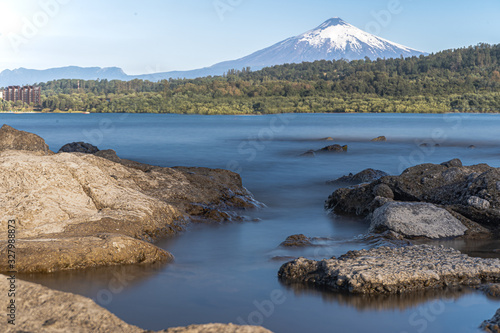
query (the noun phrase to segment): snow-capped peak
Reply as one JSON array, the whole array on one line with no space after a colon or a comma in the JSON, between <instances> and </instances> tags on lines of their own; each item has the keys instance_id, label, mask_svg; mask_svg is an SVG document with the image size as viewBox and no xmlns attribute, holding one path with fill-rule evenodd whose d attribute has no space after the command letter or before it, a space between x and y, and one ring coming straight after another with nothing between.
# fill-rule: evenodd
<instances>
[{"instance_id":1,"label":"snow-capped peak","mask_svg":"<svg viewBox=\"0 0 500 333\"><path fill-rule=\"evenodd\" d=\"M374 49L374 51L393 51L397 50L406 53L417 51L402 45L389 41L366 32L346 22L340 18L335 17L326 21L316 28L296 37L299 43L304 42L315 48L325 48L330 52L340 51L341 52L349 51L353 52L360 51L364 48L369 47Z\"/></svg>"}]
</instances>

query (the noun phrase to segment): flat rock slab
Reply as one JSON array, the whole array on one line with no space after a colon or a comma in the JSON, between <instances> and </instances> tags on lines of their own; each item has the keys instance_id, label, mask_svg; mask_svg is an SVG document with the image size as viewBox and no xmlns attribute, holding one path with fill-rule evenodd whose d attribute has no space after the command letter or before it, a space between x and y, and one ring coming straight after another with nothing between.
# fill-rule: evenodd
<instances>
[{"instance_id":1,"label":"flat rock slab","mask_svg":"<svg viewBox=\"0 0 500 333\"><path fill-rule=\"evenodd\" d=\"M472 258L454 249L425 245L416 245L397 248L382 247L369 250L351 251L337 259L333 258L318 261L299 258L282 266L278 274L281 280L287 283L305 283L334 290L343 291L359 294L383 294L400 293L447 286L462 285L474 286L486 283L500 281L500 260L494 259Z\"/></svg>"},{"instance_id":2,"label":"flat rock slab","mask_svg":"<svg viewBox=\"0 0 500 333\"><path fill-rule=\"evenodd\" d=\"M142 333L151 332L126 323L88 298L70 293L56 291L37 284L16 279L16 317L15 326L8 324L5 315L0 322L0 332L38 332L42 333L67 332L89 332L102 333L107 332L134 333ZM211 332L234 333L271 333L262 327L250 326L243 326L220 324L208 324L169 329L161 332L176 333L207 333ZM7 276L0 274L0 290L9 290L9 281ZM7 304L7 292L1 299Z\"/></svg>"},{"instance_id":3,"label":"flat rock slab","mask_svg":"<svg viewBox=\"0 0 500 333\"><path fill-rule=\"evenodd\" d=\"M391 230L407 237L425 237L433 239L462 236L468 230L459 220L454 217L445 209L439 208L432 204L426 203L390 202L378 208L374 212L371 219L370 231L374 232L379 231Z\"/></svg>"}]
</instances>

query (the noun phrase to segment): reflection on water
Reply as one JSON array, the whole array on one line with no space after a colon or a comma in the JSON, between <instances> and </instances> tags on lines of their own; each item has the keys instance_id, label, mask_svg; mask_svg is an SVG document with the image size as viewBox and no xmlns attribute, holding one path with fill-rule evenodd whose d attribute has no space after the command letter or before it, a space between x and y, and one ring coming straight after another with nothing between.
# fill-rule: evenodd
<instances>
[{"instance_id":1,"label":"reflection on water","mask_svg":"<svg viewBox=\"0 0 500 333\"><path fill-rule=\"evenodd\" d=\"M0 114L0 121L19 129L33 132L45 138L51 149L55 151L68 142L85 141L104 149L114 149L120 157L162 166L178 165L233 169L241 173L244 184L266 208L248 213L249 218L261 221L215 225L192 225L185 233L161 241L157 244L175 255L176 262L162 266L125 266L41 275L24 275L19 277L41 283L55 289L74 292L90 297L129 323L148 329L157 330L196 323L224 322L260 324L276 332L474 332L483 320L492 316L500 304L478 292L441 290L411 295L369 298L340 294L323 293L316 290L286 287L278 282L277 273L283 261L301 256L318 259L340 256L348 251L380 245L380 240L364 238L369 226L362 219L328 216L323 208L324 202L336 187L324 182L371 167L395 175L413 164L438 163L459 157L465 165L483 163L498 167L500 117L496 115L446 115L342 114L292 115L284 126L271 126L276 116L239 117L235 116L130 115L112 114L70 115L61 114L15 115ZM444 242L472 255L497 256L498 242ZM291 249L280 248L279 244L294 233L323 239L314 247ZM311 149L320 149L329 144L349 145L348 153L323 155L306 159L298 155ZM273 305L273 311L263 313L260 308L275 290L283 292L286 302ZM419 147L440 132L439 147ZM384 134L389 141L373 143L368 140ZM318 141L331 136L335 141ZM477 149L466 149L474 144Z\"/></svg>"}]
</instances>

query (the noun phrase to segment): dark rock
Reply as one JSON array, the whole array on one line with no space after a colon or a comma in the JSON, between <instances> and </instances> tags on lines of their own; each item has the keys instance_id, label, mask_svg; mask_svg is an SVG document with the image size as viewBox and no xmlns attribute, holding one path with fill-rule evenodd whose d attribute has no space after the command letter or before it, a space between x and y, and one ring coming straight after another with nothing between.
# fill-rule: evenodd
<instances>
[{"instance_id":1,"label":"dark rock","mask_svg":"<svg viewBox=\"0 0 500 333\"><path fill-rule=\"evenodd\" d=\"M0 128L0 151L11 150L18 150L31 151L36 152L43 155L49 155L53 154L49 147L45 142L43 138L35 134L15 129L5 124Z\"/></svg>"},{"instance_id":2,"label":"dark rock","mask_svg":"<svg viewBox=\"0 0 500 333\"><path fill-rule=\"evenodd\" d=\"M288 237L285 241L280 244L280 246L289 247L300 247L311 246L312 244L310 238L309 238L302 234L296 234L298 235L293 235Z\"/></svg>"},{"instance_id":3,"label":"dark rock","mask_svg":"<svg viewBox=\"0 0 500 333\"><path fill-rule=\"evenodd\" d=\"M500 309L498 309L495 314L491 319L487 320L486 320L481 324L480 328L489 333L500 333Z\"/></svg>"},{"instance_id":4,"label":"dark rock","mask_svg":"<svg viewBox=\"0 0 500 333\"><path fill-rule=\"evenodd\" d=\"M349 175L343 176L335 180L326 182L329 184L358 184L367 182L371 182L385 176L388 176L388 174L380 170L375 170L370 168L362 171L354 175L351 172Z\"/></svg>"},{"instance_id":5,"label":"dark rock","mask_svg":"<svg viewBox=\"0 0 500 333\"><path fill-rule=\"evenodd\" d=\"M345 152L348 150L348 146L346 145L343 146L337 144L333 145L327 146L321 149L316 151L317 152Z\"/></svg>"},{"instance_id":6,"label":"dark rock","mask_svg":"<svg viewBox=\"0 0 500 333\"><path fill-rule=\"evenodd\" d=\"M306 152L300 155L300 156L307 157L315 157L315 152L314 150L310 150Z\"/></svg>"},{"instance_id":7,"label":"dark rock","mask_svg":"<svg viewBox=\"0 0 500 333\"><path fill-rule=\"evenodd\" d=\"M468 146L468 149L476 149L476 146L475 145L472 145Z\"/></svg>"},{"instance_id":8,"label":"dark rock","mask_svg":"<svg viewBox=\"0 0 500 333\"><path fill-rule=\"evenodd\" d=\"M500 284L496 283L490 283L480 287L479 289L484 292L489 296L496 298L500 298Z\"/></svg>"},{"instance_id":9,"label":"dark rock","mask_svg":"<svg viewBox=\"0 0 500 333\"><path fill-rule=\"evenodd\" d=\"M384 136L381 136L377 137L371 140L373 142L383 142L387 141L387 138Z\"/></svg>"},{"instance_id":10,"label":"dark rock","mask_svg":"<svg viewBox=\"0 0 500 333\"><path fill-rule=\"evenodd\" d=\"M93 154L96 156L98 156L109 160L114 162L119 163L121 162L121 159L117 156L116 151L112 150L113 149L110 149L106 150L101 150Z\"/></svg>"},{"instance_id":11,"label":"dark rock","mask_svg":"<svg viewBox=\"0 0 500 333\"><path fill-rule=\"evenodd\" d=\"M452 159L452 160L445 162L441 163L441 165L448 167L462 167L463 165L460 159Z\"/></svg>"},{"instance_id":12,"label":"dark rock","mask_svg":"<svg viewBox=\"0 0 500 333\"><path fill-rule=\"evenodd\" d=\"M394 199L394 194L389 186L385 184L377 184L373 189L373 193L375 196L376 197L381 197L390 199Z\"/></svg>"},{"instance_id":13,"label":"dark rock","mask_svg":"<svg viewBox=\"0 0 500 333\"><path fill-rule=\"evenodd\" d=\"M71 153L75 152L79 153L92 154L99 152L99 149L95 146L92 145L88 143L80 142L72 142L74 143L70 143L66 144L59 149L58 153Z\"/></svg>"}]
</instances>

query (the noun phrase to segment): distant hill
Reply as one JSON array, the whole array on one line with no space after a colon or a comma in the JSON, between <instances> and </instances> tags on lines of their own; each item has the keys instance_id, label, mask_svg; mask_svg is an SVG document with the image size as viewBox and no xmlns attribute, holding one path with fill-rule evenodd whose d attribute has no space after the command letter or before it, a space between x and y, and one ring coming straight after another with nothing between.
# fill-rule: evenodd
<instances>
[{"instance_id":1,"label":"distant hill","mask_svg":"<svg viewBox=\"0 0 500 333\"><path fill-rule=\"evenodd\" d=\"M139 75L128 75L121 69L116 67L102 68L97 67L85 68L75 66L37 70L21 68L13 70L5 70L0 73L0 86L32 84L60 79L76 79L91 80L102 79L127 81L134 79L141 79L155 82L163 79L176 78L194 78L215 75L221 75L231 69L240 69L249 67L254 71L265 67L289 63L311 62L318 60L358 60L367 57L373 60L380 58L393 58L417 56L425 53L378 37L361 30L339 18L331 18L316 28L297 36L289 38L269 47L239 59L219 63L209 67L187 71L173 71L160 73Z\"/></svg>"}]
</instances>

